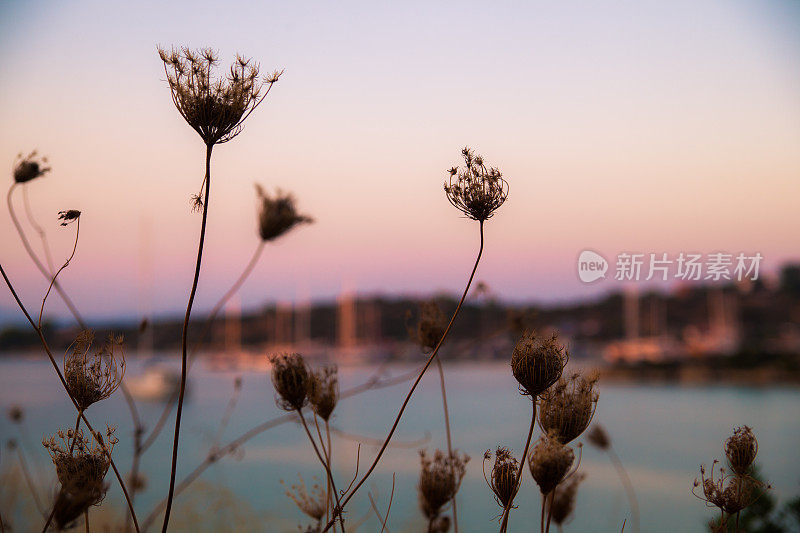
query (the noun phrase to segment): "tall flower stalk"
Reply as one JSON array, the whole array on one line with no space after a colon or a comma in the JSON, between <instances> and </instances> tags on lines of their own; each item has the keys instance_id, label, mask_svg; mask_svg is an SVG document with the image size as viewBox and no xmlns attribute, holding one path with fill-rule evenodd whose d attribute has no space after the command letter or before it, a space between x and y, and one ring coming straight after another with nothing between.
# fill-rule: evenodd
<instances>
[{"instance_id":1,"label":"tall flower stalk","mask_svg":"<svg viewBox=\"0 0 800 533\"><path fill-rule=\"evenodd\" d=\"M205 166L205 175L198 194L194 198L194 207L203 209L195 270L182 328L181 378L177 408L168 496L162 531L167 532L174 493L181 419L186 384L188 329L192 309L200 274L207 221L211 182L210 164L214 146L230 141L242 131L243 123L263 100L283 72L276 71L262 79L259 74L259 65L238 55L226 76L216 77L214 70L219 60L212 49L194 51L188 48L168 51L159 47L159 55L163 63L173 103L180 114L202 139L206 147Z\"/></svg>"},{"instance_id":2,"label":"tall flower stalk","mask_svg":"<svg viewBox=\"0 0 800 533\"><path fill-rule=\"evenodd\" d=\"M448 324L402 403L388 434L370 466L358 482L343 499L339 508L334 511L334 515L323 530L328 531L347 504L374 471L387 448L397 428L411 398L425 373L435 359L451 328L462 306L473 280L483 252L484 244L484 224L507 199L508 191L508 183L497 168L486 166L481 156L476 156L470 148L465 148L461 151L466 164L462 167L454 167L449 170L449 180L444 185L444 190L450 203L471 219L479 222L480 247L464 291Z\"/></svg>"}]
</instances>

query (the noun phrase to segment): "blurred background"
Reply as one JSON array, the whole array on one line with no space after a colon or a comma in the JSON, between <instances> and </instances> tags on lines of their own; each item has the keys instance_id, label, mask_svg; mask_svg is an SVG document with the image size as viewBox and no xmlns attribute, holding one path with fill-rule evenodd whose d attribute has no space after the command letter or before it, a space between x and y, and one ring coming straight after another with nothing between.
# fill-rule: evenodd
<instances>
[{"instance_id":1,"label":"blurred background","mask_svg":"<svg viewBox=\"0 0 800 533\"><path fill-rule=\"evenodd\" d=\"M800 255L796 248L800 186L800 4L791 1L739 2L706 0L669 2L330 3L91 2L4 2L0 10L0 159L6 161L9 187L16 156L38 148L53 170L23 187L31 211L46 232L57 265L71 252L75 228L58 226L57 211L81 209L81 234L76 257L58 279L99 337L110 331L125 334L128 374L145 426L152 429L174 384L180 348L180 327L192 276L200 217L189 205L203 178L203 144L174 109L156 46L213 47L223 70L237 51L260 62L263 71L287 69L238 138L214 150L208 236L191 331L196 340L211 310L240 274L259 243L254 183L295 194L299 211L316 219L267 247L250 276L214 321L192 372L179 477L189 473L213 448L281 412L273 403L266 354L299 350L314 364L337 363L343 388L413 370L425 357L409 337L421 302L434 297L446 314L453 312L478 248L478 225L450 206L441 187L466 144L502 170L510 188L508 200L486 224L486 245L473 287L443 353L455 446L472 456L459 499L460 526L466 531L488 531L499 512L479 472L483 451L501 444L521 453L529 416L507 364L521 330L558 331L577 367L602 370L596 422L606 427L637 491L643 531L702 531L712 512L689 491L700 464L723 458L723 443L736 425L751 425L760 442L758 462L763 478L773 483L774 517L800 494L800 419ZM302 519L279 483L323 476L299 426L291 423L261 434L209 469L180 500L183 529L294 531ZM40 438L70 424L72 411L33 333L7 290L0 291L0 407L22 407L23 424L3 417L0 437L21 442L43 500L56 479ZM445 447L438 376L430 374L414 398L391 451L369 488L384 511L397 473L389 529L412 532L424 526L416 498L420 448ZM622 253L762 254L758 279L614 280L614 260ZM336 479L352 478L358 440L370 458L409 386L403 382L342 402L335 415ZM632 513L616 473L604 454L586 445L575 518L566 531L618 531ZM0 260L27 308L37 311L47 287L3 208L0 212ZM142 461L147 483L136 502L143 516L165 495L172 420ZM52 295L45 311L45 332L59 359L80 330L60 297ZM130 463L132 425L119 393L89 414L119 425L119 463ZM538 523L539 499L528 476L509 530L526 531ZM606 278L585 284L578 276L578 255L594 249L611 263ZM351 512L367 532L380 529L363 493ZM23 523L34 509L2 492L0 502ZM101 515L124 515L119 488L113 482ZM242 394L221 437L216 435L238 377ZM219 507L218 522L190 523L210 501ZM21 218L38 254L44 253L32 224ZM10 476L18 465L4 452L0 464ZM23 213L23 190L9 200Z\"/></svg>"}]
</instances>

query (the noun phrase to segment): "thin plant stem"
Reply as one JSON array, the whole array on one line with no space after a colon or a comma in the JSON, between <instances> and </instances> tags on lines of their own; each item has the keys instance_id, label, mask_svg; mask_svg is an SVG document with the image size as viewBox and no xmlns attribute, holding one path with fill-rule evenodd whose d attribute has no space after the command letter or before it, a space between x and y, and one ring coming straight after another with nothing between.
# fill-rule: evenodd
<instances>
[{"instance_id":1,"label":"thin plant stem","mask_svg":"<svg viewBox=\"0 0 800 533\"><path fill-rule=\"evenodd\" d=\"M17 447L17 452L22 472L35 503L36 508L43 517L46 517L46 511L37 493L36 488L29 470L21 447Z\"/></svg>"},{"instance_id":2,"label":"thin plant stem","mask_svg":"<svg viewBox=\"0 0 800 533\"><path fill-rule=\"evenodd\" d=\"M41 343L67 394L77 411L81 411L80 407L70 391L65 379L43 334L42 328L38 327L20 299L1 264L0 265L0 273L18 305L29 322L39 337ZM111 466L120 485L133 518L135 529L139 533L139 527L137 518L126 486L118 470L110 452L102 440L99 443ZM95 433L85 414L81 413L81 418L86 425L90 432Z\"/></svg>"},{"instance_id":3,"label":"thin plant stem","mask_svg":"<svg viewBox=\"0 0 800 533\"><path fill-rule=\"evenodd\" d=\"M86 533L90 533L89 520L89 515L88 508L84 511L85 527L85 531Z\"/></svg>"},{"instance_id":4,"label":"thin plant stem","mask_svg":"<svg viewBox=\"0 0 800 533\"><path fill-rule=\"evenodd\" d=\"M297 420L295 413L289 413L264 422L252 428L218 449L215 454L210 454L176 486L176 494L180 493L203 474L208 468L223 456L233 452L250 440L268 430L286 423ZM393 378L386 379L382 381L378 378L377 374L363 383L343 392L339 399L345 399L368 391L392 386L410 379L418 373L417 369L407 372ZM143 519L142 529L146 531L166 506L166 497Z\"/></svg>"},{"instance_id":5,"label":"thin plant stem","mask_svg":"<svg viewBox=\"0 0 800 533\"><path fill-rule=\"evenodd\" d=\"M548 496L548 494L542 494L541 516L540 523L540 527L541 533L545 533L545 516L546 504Z\"/></svg>"},{"instance_id":6,"label":"thin plant stem","mask_svg":"<svg viewBox=\"0 0 800 533\"><path fill-rule=\"evenodd\" d=\"M630 504L633 521L634 533L640 533L640 522L638 502L633 485L624 467L622 462L612 447L608 446L607 452L624 486Z\"/></svg>"},{"instance_id":7,"label":"thin plant stem","mask_svg":"<svg viewBox=\"0 0 800 533\"><path fill-rule=\"evenodd\" d=\"M337 509L340 508L339 496L335 484L332 473L329 466L319 450L309 429L302 411L302 409L297 409L297 412L303 427L307 435L318 458L322 464L325 470L335 498ZM340 513L339 517L340 525L342 529L343 533L345 532L344 520Z\"/></svg>"},{"instance_id":8,"label":"thin plant stem","mask_svg":"<svg viewBox=\"0 0 800 533\"><path fill-rule=\"evenodd\" d=\"M171 465L170 482L166 509L161 533L167 532L174 494L181 420L186 386L187 366L187 358L188 330L190 317L199 279L207 221L208 208L210 196L210 166L213 144L207 144L206 149L205 172L205 195L195 271L182 329L182 349L180 389L177 406Z\"/></svg>"},{"instance_id":9,"label":"thin plant stem","mask_svg":"<svg viewBox=\"0 0 800 533\"><path fill-rule=\"evenodd\" d=\"M332 465L332 445L330 428L328 420L324 421L327 443L327 458L329 470ZM332 507L332 502L330 481L328 481L327 486L327 490L328 508ZM326 509L326 521L329 517L329 513Z\"/></svg>"},{"instance_id":10,"label":"thin plant stem","mask_svg":"<svg viewBox=\"0 0 800 533\"><path fill-rule=\"evenodd\" d=\"M56 504L54 503L53 507L50 513L47 518L47 519L42 530L42 533L46 532L54 517L56 509ZM57 504L57 499L56 502Z\"/></svg>"},{"instance_id":11,"label":"thin plant stem","mask_svg":"<svg viewBox=\"0 0 800 533\"><path fill-rule=\"evenodd\" d=\"M204 322L202 333L193 346L189 356L189 368L191 368L196 353L205 340L215 319L228 300L238 291L257 263L262 253L265 246L265 241L260 240L258 245L247 265L235 282L230 288L214 306ZM157 422L147 437L142 444L142 453L148 449L155 441L161 431L165 426L173 407L176 403L178 399L179 391L176 391L168 400Z\"/></svg>"},{"instance_id":12,"label":"thin plant stem","mask_svg":"<svg viewBox=\"0 0 800 533\"><path fill-rule=\"evenodd\" d=\"M451 436L451 429L450 424L445 381L443 367L440 358L436 358L436 362L439 375L443 407L448 454L451 459L454 457L453 452ZM452 501L454 533L458 533L458 527L456 493L454 492Z\"/></svg>"},{"instance_id":13,"label":"thin plant stem","mask_svg":"<svg viewBox=\"0 0 800 533\"><path fill-rule=\"evenodd\" d=\"M50 249L45 230L38 223L33 215L29 200L28 189L27 185L22 187L23 195L23 203L28 221L37 233L41 241L47 263L48 268L50 272L54 272L54 267L51 254Z\"/></svg>"},{"instance_id":14,"label":"thin plant stem","mask_svg":"<svg viewBox=\"0 0 800 533\"><path fill-rule=\"evenodd\" d=\"M54 274L44 266L33 249L16 215L11 198L17 183L15 182L10 188L7 195L7 202L9 213L13 223L26 251L38 269L49 282ZM55 282L54 287L82 329L88 329L85 322L69 297L57 281Z\"/></svg>"},{"instance_id":15,"label":"thin plant stem","mask_svg":"<svg viewBox=\"0 0 800 533\"><path fill-rule=\"evenodd\" d=\"M74 433L72 441L70 445L69 451L70 455L73 453L74 447L77 440L77 435L79 428L81 417L83 411L79 409L78 414L75 426Z\"/></svg>"},{"instance_id":16,"label":"thin plant stem","mask_svg":"<svg viewBox=\"0 0 800 533\"><path fill-rule=\"evenodd\" d=\"M80 226L80 217L78 217L76 224L76 231L74 245L71 254L65 262L53 276L46 293L42 300L42 302L38 318L38 329L42 330L42 321L45 304L48 297L53 287L57 280L58 275L67 267L75 255L79 238Z\"/></svg>"},{"instance_id":17,"label":"thin plant stem","mask_svg":"<svg viewBox=\"0 0 800 533\"><path fill-rule=\"evenodd\" d=\"M550 526L552 518L552 509L554 498L555 490L552 490L549 496L549 502L547 514L547 519L546 524L545 533L549 533ZM624 524L623 527L624 530Z\"/></svg>"},{"instance_id":18,"label":"thin plant stem","mask_svg":"<svg viewBox=\"0 0 800 533\"><path fill-rule=\"evenodd\" d=\"M484 244L484 222L479 220L480 246L477 256L465 289L451 318L449 323L442 336L415 380L410 390L406 396L387 436L376 457L367 471L356 485L348 494L337 511L340 513L343 511L343 507L349 502L358 490L365 482L374 470L379 462L398 426L404 412L413 394L425 373L435 359L453 324L462 306L471 285L482 255ZM336 517L337 512L334 512L334 515L323 530L322 533L330 529Z\"/></svg>"},{"instance_id":19,"label":"thin plant stem","mask_svg":"<svg viewBox=\"0 0 800 533\"><path fill-rule=\"evenodd\" d=\"M531 441L535 425L536 415L536 406L537 398L534 396L531 397L532 411L531 423L517 473L515 483L515 489L513 494L507 503L504 509L500 532L505 533L507 530L508 521L511 507L513 506L513 501L521 485L522 475Z\"/></svg>"},{"instance_id":20,"label":"thin plant stem","mask_svg":"<svg viewBox=\"0 0 800 533\"><path fill-rule=\"evenodd\" d=\"M326 471L331 471L330 452L329 448L330 444L329 440L327 447L323 438L321 430L318 422L316 413L313 413L313 418L315 427L322 451L322 454L326 463ZM331 500L331 485L330 481L326 476L327 481L326 486L326 515L332 503Z\"/></svg>"}]
</instances>

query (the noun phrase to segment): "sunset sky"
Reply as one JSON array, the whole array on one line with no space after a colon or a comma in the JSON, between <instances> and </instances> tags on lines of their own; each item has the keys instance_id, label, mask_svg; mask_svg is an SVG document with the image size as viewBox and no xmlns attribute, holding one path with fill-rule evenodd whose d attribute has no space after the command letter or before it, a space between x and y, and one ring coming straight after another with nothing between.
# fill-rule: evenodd
<instances>
[{"instance_id":1,"label":"sunset sky","mask_svg":"<svg viewBox=\"0 0 800 533\"><path fill-rule=\"evenodd\" d=\"M264 71L285 67L285 73L236 139L214 150L208 233L196 309L208 309L236 278L257 245L255 183L294 192L300 209L318 220L269 246L241 294L241 304L331 298L346 290L387 295L461 291L477 251L478 223L466 219L447 202L441 185L466 144L502 170L510 185L509 200L486 225L486 250L477 278L506 301L549 301L582 299L619 287L611 279L583 285L576 276L576 259L582 249L596 250L612 261L618 252L761 252L767 274L799 256L800 218L800 3L775 1L681 0L670 2L168 2L3 2L0 9L0 152L10 187L15 156L36 148L49 157L53 172L27 186L33 209L48 232L56 263L63 262L71 249L74 227L58 227L56 213L67 208L83 211L77 256L60 278L84 314L94 318L180 313L187 303L201 218L190 210L189 198L201 187L204 145L173 108L156 45L210 46L219 51L223 69L238 51L259 61ZM0 213L0 260L28 306L38 308L47 284L24 252L4 206ZM0 292L0 321L18 314L6 289ZM67 316L60 300L52 299L52 315ZM15 191L15 204L22 213L22 192Z\"/></svg>"}]
</instances>

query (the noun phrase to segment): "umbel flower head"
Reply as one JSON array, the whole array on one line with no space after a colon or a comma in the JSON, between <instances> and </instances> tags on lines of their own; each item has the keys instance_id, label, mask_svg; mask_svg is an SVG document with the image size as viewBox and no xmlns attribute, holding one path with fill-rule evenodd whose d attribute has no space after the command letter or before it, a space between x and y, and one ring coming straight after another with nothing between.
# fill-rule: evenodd
<instances>
[{"instance_id":1,"label":"umbel flower head","mask_svg":"<svg viewBox=\"0 0 800 533\"><path fill-rule=\"evenodd\" d=\"M437 518L445 505L453 499L459 488L466 471L466 464L469 460L468 456L455 451L451 456L437 449L431 459L424 450L420 450L421 469L418 487L420 504L423 514L430 521Z\"/></svg>"},{"instance_id":2,"label":"umbel flower head","mask_svg":"<svg viewBox=\"0 0 800 533\"><path fill-rule=\"evenodd\" d=\"M567 378L560 378L557 383L541 395L539 422L542 431L556 439L562 444L567 444L582 434L588 426L594 414L599 394L594 390L598 378L595 373L586 378L581 374L576 372Z\"/></svg>"},{"instance_id":3,"label":"umbel flower head","mask_svg":"<svg viewBox=\"0 0 800 533\"><path fill-rule=\"evenodd\" d=\"M550 338L538 336L533 333L525 333L518 342L513 351L511 361L512 372L519 384L521 393L535 397L544 392L560 378L569 358L569 354L564 346L558 343L557 335L553 334Z\"/></svg>"},{"instance_id":4,"label":"umbel flower head","mask_svg":"<svg viewBox=\"0 0 800 533\"><path fill-rule=\"evenodd\" d=\"M757 454L758 448L758 442L750 427L745 426L735 428L734 432L727 440L725 446L725 451L728 463L732 471L740 475L746 475L748 472Z\"/></svg>"},{"instance_id":5,"label":"umbel flower head","mask_svg":"<svg viewBox=\"0 0 800 533\"><path fill-rule=\"evenodd\" d=\"M79 409L84 410L94 403L107 398L114 392L121 383L125 372L125 360L122 348L122 337L111 335L103 346L92 354L90 352L95 335L89 330L84 330L78 336L75 341L65 355L64 364L64 375L70 395L77 401Z\"/></svg>"},{"instance_id":6,"label":"umbel flower head","mask_svg":"<svg viewBox=\"0 0 800 533\"><path fill-rule=\"evenodd\" d=\"M17 183L24 183L44 175L52 169L47 166L47 157L39 157L35 150L24 157L21 152L17 157L13 172L14 181Z\"/></svg>"},{"instance_id":7,"label":"umbel flower head","mask_svg":"<svg viewBox=\"0 0 800 533\"><path fill-rule=\"evenodd\" d=\"M300 410L308 403L309 373L303 358L300 354L292 353L274 355L270 359L272 366L271 377L276 393L276 402L279 407L287 411Z\"/></svg>"},{"instance_id":8,"label":"umbel flower head","mask_svg":"<svg viewBox=\"0 0 800 533\"><path fill-rule=\"evenodd\" d=\"M86 438L82 430L75 431L71 429L66 432L59 430L56 435L44 440L43 444L48 451L55 466L57 475L63 491L80 501L91 501L93 505L98 503L103 499L106 490L104 479L110 465L110 460L103 449L104 445L110 454L118 440L114 435L115 428L108 426L104 437L98 432Z\"/></svg>"},{"instance_id":9,"label":"umbel flower head","mask_svg":"<svg viewBox=\"0 0 800 533\"><path fill-rule=\"evenodd\" d=\"M62 221L60 224L62 226L66 226L71 223L79 219L81 215L81 211L72 209L71 210L61 211L58 214L58 219Z\"/></svg>"},{"instance_id":10,"label":"umbel flower head","mask_svg":"<svg viewBox=\"0 0 800 533\"><path fill-rule=\"evenodd\" d=\"M494 167L487 167L481 156L475 155L471 149L465 148L461 151L465 161L465 167L454 167L449 170L449 181L444 184L444 189L450 203L460 210L468 217L474 220L482 222L492 217L494 213L506 200L508 193L508 183L503 179L500 171Z\"/></svg>"},{"instance_id":11,"label":"umbel flower head","mask_svg":"<svg viewBox=\"0 0 800 533\"><path fill-rule=\"evenodd\" d=\"M308 391L308 398L312 408L317 415L324 420L328 421L337 404L339 396L338 371L337 366L327 366L320 369L310 372L308 382L309 386Z\"/></svg>"},{"instance_id":12,"label":"umbel flower head","mask_svg":"<svg viewBox=\"0 0 800 533\"><path fill-rule=\"evenodd\" d=\"M567 519L574 510L578 486L585 478L585 474L579 473L575 473L570 476L562 483L557 486L553 494L550 510L553 522L560 526L564 524Z\"/></svg>"},{"instance_id":13,"label":"umbel flower head","mask_svg":"<svg viewBox=\"0 0 800 533\"><path fill-rule=\"evenodd\" d=\"M293 501L298 508L305 514L314 520L319 521L325 516L327 508L327 495L326 491L315 478L310 490L307 488L302 476L298 475L299 480L299 484L292 484L290 488L285 491L286 496ZM279 482L286 488L286 483L282 480Z\"/></svg>"},{"instance_id":14,"label":"umbel flower head","mask_svg":"<svg viewBox=\"0 0 800 533\"><path fill-rule=\"evenodd\" d=\"M255 184L260 203L258 218L260 238L264 241L272 241L294 228L295 226L314 222L313 218L298 213L295 206L295 200L292 195L278 190L273 198L259 185Z\"/></svg>"},{"instance_id":15,"label":"umbel flower head","mask_svg":"<svg viewBox=\"0 0 800 533\"><path fill-rule=\"evenodd\" d=\"M530 471L541 492L546 495L553 491L556 487L565 477L569 471L574 461L574 453L572 449L562 444L555 438L543 436L538 441L528 458Z\"/></svg>"},{"instance_id":16,"label":"umbel flower head","mask_svg":"<svg viewBox=\"0 0 800 533\"><path fill-rule=\"evenodd\" d=\"M168 50L158 47L158 53L163 62L173 101L180 114L199 135L207 146L228 142L241 132L243 123L250 114L263 100L283 72L278 70L261 79L258 64L249 59L237 55L226 76L219 76L214 72L219 60L212 49L193 50L186 48Z\"/></svg>"},{"instance_id":17,"label":"umbel flower head","mask_svg":"<svg viewBox=\"0 0 800 533\"><path fill-rule=\"evenodd\" d=\"M708 507L716 507L725 512L731 514L736 513L752 504L763 494L764 490L770 488L759 481L749 476L742 476L735 474L726 474L724 468L719 468L719 476L715 479L715 467L718 461L713 460L710 476L706 477L706 469L701 464L700 471L700 478L694 480L692 492L695 496L704 501Z\"/></svg>"},{"instance_id":18,"label":"umbel flower head","mask_svg":"<svg viewBox=\"0 0 800 533\"><path fill-rule=\"evenodd\" d=\"M447 318L435 301L431 300L420 303L419 321L415 329L409 328L409 333L412 339L418 343L426 353L432 351L436 347L443 336L447 325Z\"/></svg>"},{"instance_id":19,"label":"umbel flower head","mask_svg":"<svg viewBox=\"0 0 800 533\"><path fill-rule=\"evenodd\" d=\"M516 477L519 463L513 456L508 448L502 447L498 447L495 452L495 460L492 468L491 475L487 478L485 470L486 464L491 458L491 453L488 449L484 455L484 477L495 497L496 502L503 508L510 502L516 494L517 488Z\"/></svg>"}]
</instances>

